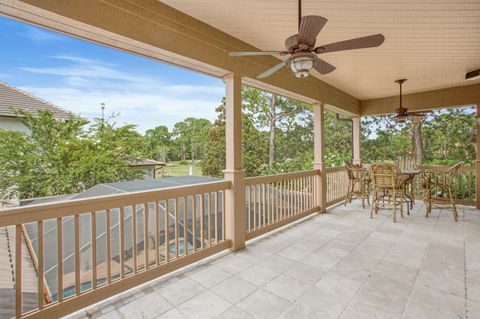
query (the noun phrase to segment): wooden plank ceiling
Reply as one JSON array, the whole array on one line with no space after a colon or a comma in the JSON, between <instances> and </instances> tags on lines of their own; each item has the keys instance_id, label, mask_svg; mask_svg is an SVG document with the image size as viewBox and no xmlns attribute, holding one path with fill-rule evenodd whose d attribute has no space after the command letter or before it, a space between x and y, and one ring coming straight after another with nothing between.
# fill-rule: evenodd
<instances>
[{"instance_id":1,"label":"wooden plank ceiling","mask_svg":"<svg viewBox=\"0 0 480 319\"><path fill-rule=\"evenodd\" d=\"M329 20L317 39L317 45L378 33L384 33L386 40L382 47L361 50L331 53L321 56L327 61L337 67L336 71L326 76L315 75L324 81L362 100L390 96L398 94L398 88L393 80L406 77L408 81L404 86L404 93L410 93L480 83L480 80L472 81L464 81L466 72L480 67L480 0L303 0L303 15L321 15ZM161 0L165 3L208 24L263 50L282 50L285 38L297 32L297 0Z\"/></svg>"}]
</instances>

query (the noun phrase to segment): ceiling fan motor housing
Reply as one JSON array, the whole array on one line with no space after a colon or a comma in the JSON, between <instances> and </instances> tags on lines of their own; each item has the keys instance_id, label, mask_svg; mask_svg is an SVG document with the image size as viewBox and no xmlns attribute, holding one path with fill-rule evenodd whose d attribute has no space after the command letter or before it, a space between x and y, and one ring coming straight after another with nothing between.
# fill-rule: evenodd
<instances>
[{"instance_id":1,"label":"ceiling fan motor housing","mask_svg":"<svg viewBox=\"0 0 480 319\"><path fill-rule=\"evenodd\" d=\"M287 62L289 69L297 78L304 78L308 76L311 70L314 66L317 60L317 56L314 54L306 52L297 53L288 59Z\"/></svg>"}]
</instances>

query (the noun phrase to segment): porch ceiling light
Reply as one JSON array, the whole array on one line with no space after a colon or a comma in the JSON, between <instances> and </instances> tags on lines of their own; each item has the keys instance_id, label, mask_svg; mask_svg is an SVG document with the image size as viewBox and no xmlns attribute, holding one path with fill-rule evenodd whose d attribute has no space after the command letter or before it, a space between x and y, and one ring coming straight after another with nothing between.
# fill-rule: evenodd
<instances>
[{"instance_id":1,"label":"porch ceiling light","mask_svg":"<svg viewBox=\"0 0 480 319\"><path fill-rule=\"evenodd\" d=\"M398 115L396 116L395 117L395 121L398 123L405 123L405 122L407 118L407 116L405 115Z\"/></svg>"},{"instance_id":2,"label":"porch ceiling light","mask_svg":"<svg viewBox=\"0 0 480 319\"><path fill-rule=\"evenodd\" d=\"M297 78L304 78L308 76L310 71L313 67L315 64L316 60L316 56L315 56L311 54L302 54L293 57L287 61L290 70L294 73Z\"/></svg>"}]
</instances>

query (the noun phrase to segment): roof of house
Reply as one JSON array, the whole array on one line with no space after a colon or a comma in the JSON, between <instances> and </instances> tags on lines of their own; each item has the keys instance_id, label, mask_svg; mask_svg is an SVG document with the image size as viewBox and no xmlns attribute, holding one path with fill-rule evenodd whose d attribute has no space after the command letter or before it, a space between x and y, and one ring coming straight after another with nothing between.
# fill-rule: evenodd
<instances>
[{"instance_id":1,"label":"roof of house","mask_svg":"<svg viewBox=\"0 0 480 319\"><path fill-rule=\"evenodd\" d=\"M40 110L46 110L51 112L56 119L68 119L71 113L50 103L3 82L0 82L0 117L17 117L15 110L23 110L35 114Z\"/></svg>"},{"instance_id":2,"label":"roof of house","mask_svg":"<svg viewBox=\"0 0 480 319\"><path fill-rule=\"evenodd\" d=\"M159 179L149 179L118 182L98 184L81 193L33 199L22 200L20 204L21 206L37 204L44 204L76 199L89 198L100 196L119 194L168 188L213 182L221 180L221 179L204 176L180 176L176 177L170 177Z\"/></svg>"},{"instance_id":3,"label":"roof of house","mask_svg":"<svg viewBox=\"0 0 480 319\"><path fill-rule=\"evenodd\" d=\"M152 159L140 158L134 160L129 162L129 166L133 167L140 166L166 166L166 163L164 162L157 161Z\"/></svg>"}]
</instances>

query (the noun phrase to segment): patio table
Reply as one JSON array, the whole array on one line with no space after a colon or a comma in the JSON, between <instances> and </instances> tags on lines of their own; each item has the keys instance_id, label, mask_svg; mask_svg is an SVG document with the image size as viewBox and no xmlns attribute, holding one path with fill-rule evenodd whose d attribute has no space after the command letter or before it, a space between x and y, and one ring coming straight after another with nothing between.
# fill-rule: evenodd
<instances>
[{"instance_id":1,"label":"patio table","mask_svg":"<svg viewBox=\"0 0 480 319\"><path fill-rule=\"evenodd\" d=\"M401 170L401 173L405 176L404 185L406 187L404 190L406 198L407 197L410 204L410 209L413 209L414 201L415 198L413 181L414 181L415 176L416 176L424 171L420 169L404 169L406 170ZM411 189L406 189L409 187ZM409 215L409 210L408 213Z\"/></svg>"}]
</instances>

